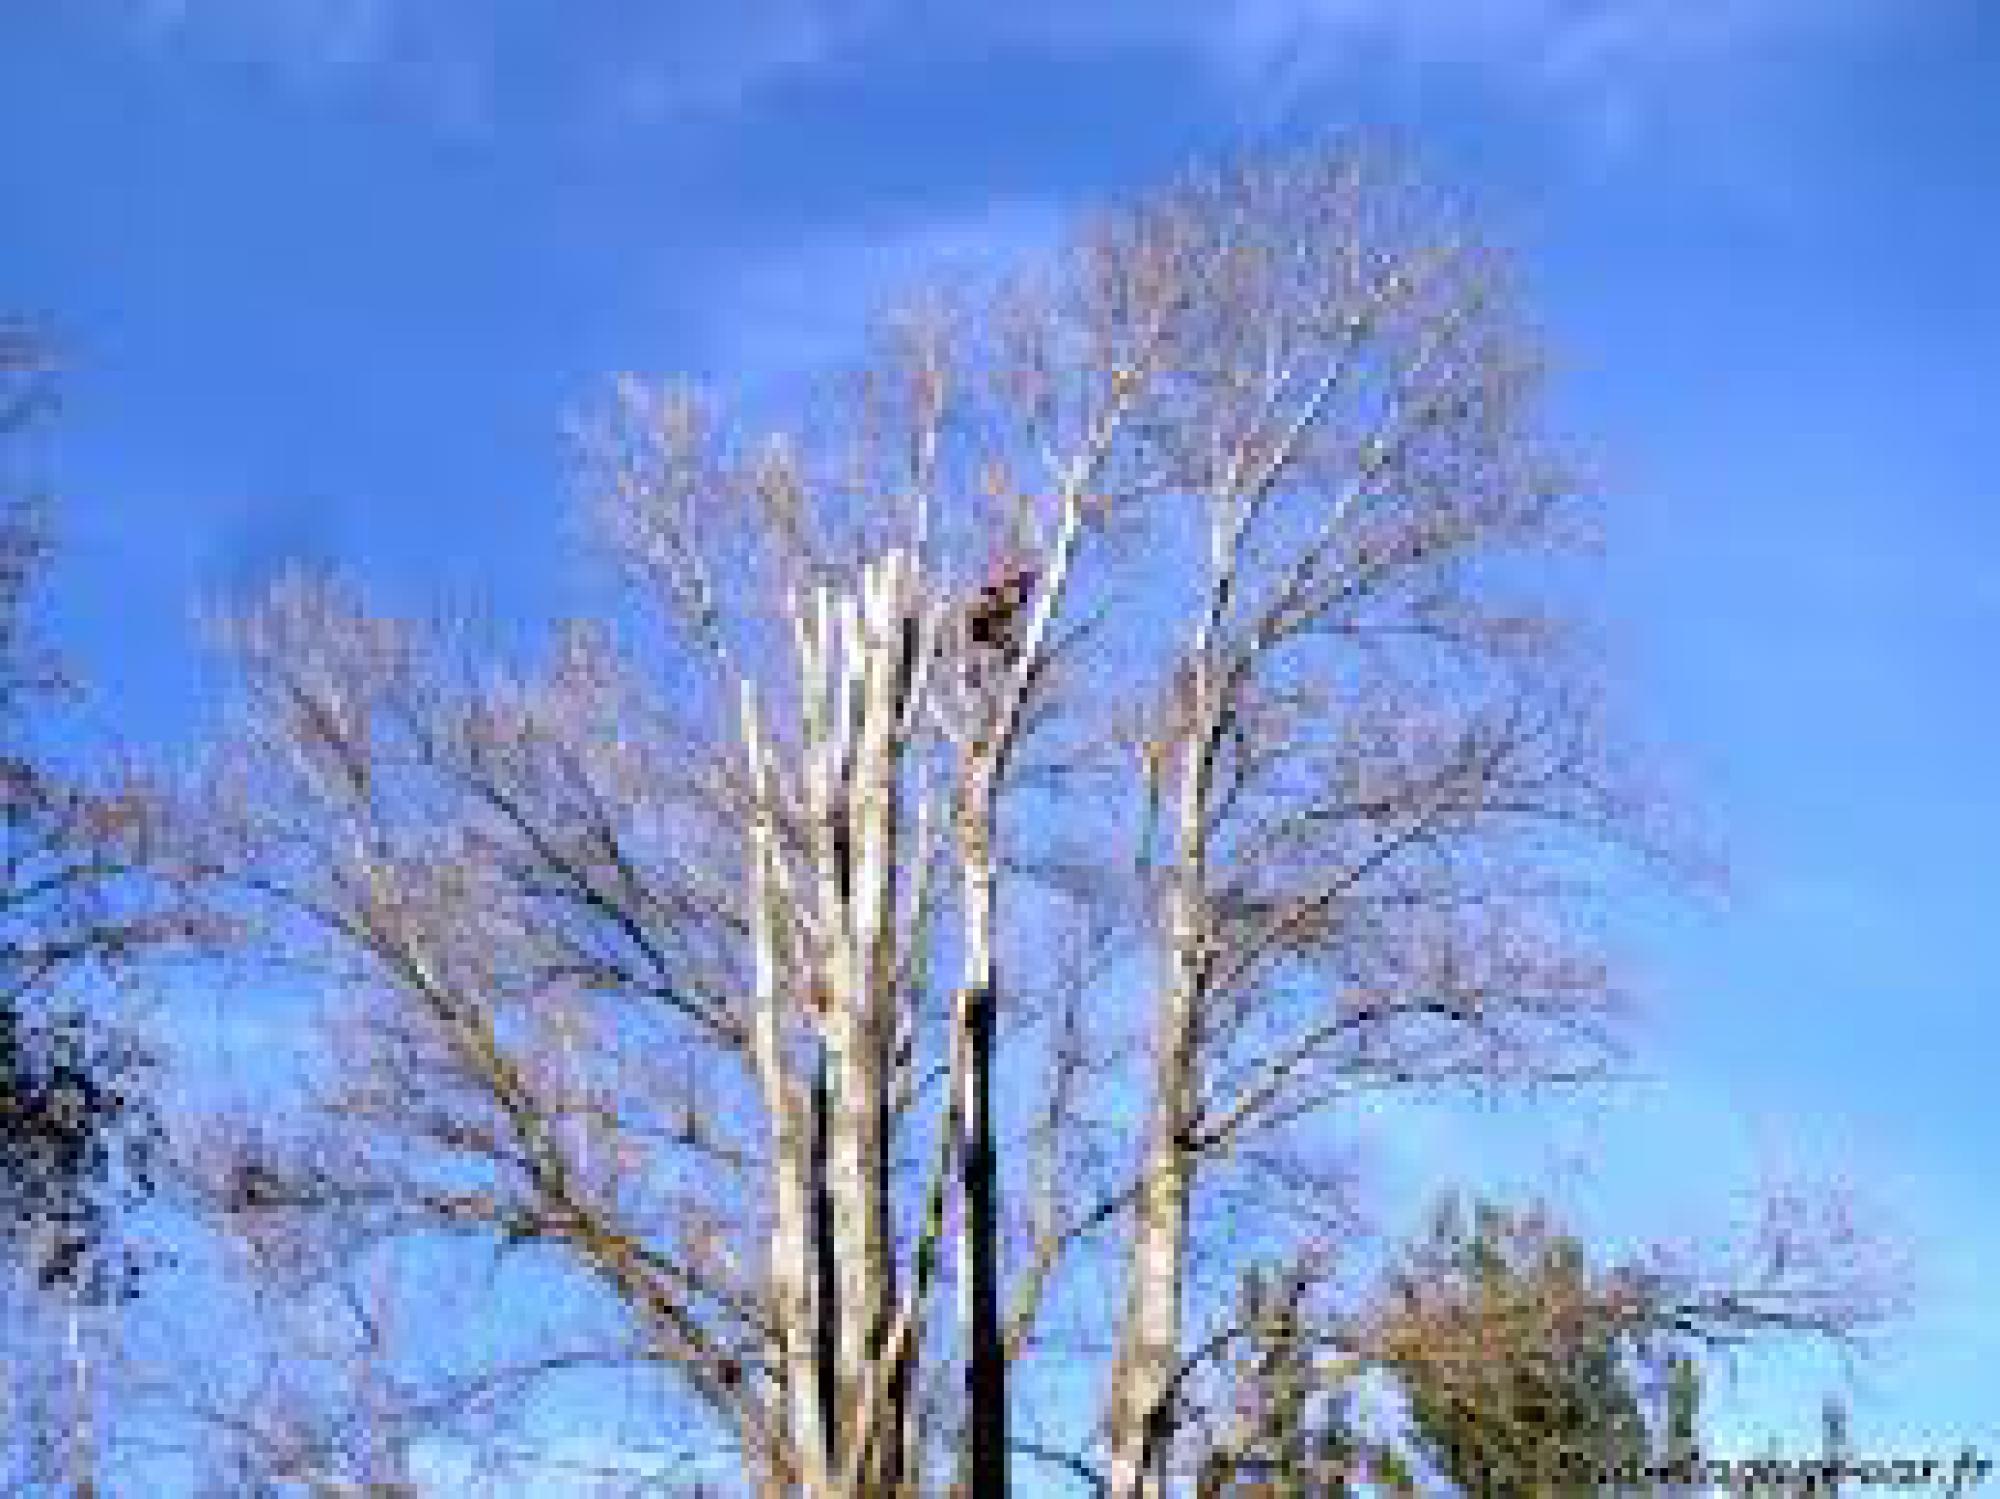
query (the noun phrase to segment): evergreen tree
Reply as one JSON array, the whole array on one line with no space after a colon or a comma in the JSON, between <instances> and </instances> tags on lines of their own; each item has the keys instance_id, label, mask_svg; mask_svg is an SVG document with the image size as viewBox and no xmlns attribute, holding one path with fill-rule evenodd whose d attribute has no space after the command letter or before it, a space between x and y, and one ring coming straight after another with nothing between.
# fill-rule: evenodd
<instances>
[{"instance_id":1,"label":"evergreen tree","mask_svg":"<svg viewBox=\"0 0 2000 1499\"><path fill-rule=\"evenodd\" d=\"M1699 1367L1695 1359L1684 1353L1675 1353L1668 1360L1661 1428L1659 1460L1667 1465L1671 1476L1668 1492L1689 1494L1699 1491L1693 1474L1683 1471L1683 1465L1692 1465L1700 1460L1699 1421L1701 1390Z\"/></svg>"},{"instance_id":2,"label":"evergreen tree","mask_svg":"<svg viewBox=\"0 0 2000 1499\"><path fill-rule=\"evenodd\" d=\"M1594 1270L1580 1242L1538 1209L1520 1213L1483 1201L1468 1215L1450 1198L1392 1279L1398 1333L1391 1339L1391 1365L1406 1399L1415 1444L1429 1465L1462 1492L1483 1499L1599 1492L1677 1448L1692 1449L1698 1386L1689 1361L1668 1367L1669 1403L1658 1448L1646 1418L1648 1341L1637 1281L1627 1273Z\"/></svg>"},{"instance_id":3,"label":"evergreen tree","mask_svg":"<svg viewBox=\"0 0 2000 1499\"><path fill-rule=\"evenodd\" d=\"M1244 1275L1241 1298L1245 1345L1236 1376L1234 1421L1201 1463L1198 1499L1341 1499L1364 1492L1415 1493L1407 1462L1390 1446L1374 1439L1356 1424L1352 1378L1359 1366L1350 1361L1329 1367L1306 1304L1311 1278L1294 1270L1280 1274L1255 1267Z\"/></svg>"},{"instance_id":4,"label":"evergreen tree","mask_svg":"<svg viewBox=\"0 0 2000 1499\"><path fill-rule=\"evenodd\" d=\"M1300 1271L1254 1270L1243 1278L1238 1319L1241 1348L1195 1491L1200 1499L1340 1499L1357 1493L1418 1493L1414 1458L1461 1494L1498 1498L1620 1491L1695 1492L1694 1474L1675 1475L1666 1464L1699 1459L1700 1375L1697 1359L1655 1337L1639 1279L1629 1270L1595 1268L1576 1236L1559 1230L1545 1213L1478 1204L1469 1215L1449 1200L1390 1274L1385 1315L1345 1317L1308 1305L1313 1279ZM1364 1429L1356 1417L1356 1396L1370 1370L1389 1377L1409 1410L1404 1444Z\"/></svg>"},{"instance_id":5,"label":"evergreen tree","mask_svg":"<svg viewBox=\"0 0 2000 1499\"><path fill-rule=\"evenodd\" d=\"M1814 1490L1818 1494L1838 1495L1842 1488L1840 1476L1852 1453L1849 1437L1849 1413L1845 1402L1839 1395L1828 1395L1822 1405L1822 1461L1827 1474Z\"/></svg>"}]
</instances>

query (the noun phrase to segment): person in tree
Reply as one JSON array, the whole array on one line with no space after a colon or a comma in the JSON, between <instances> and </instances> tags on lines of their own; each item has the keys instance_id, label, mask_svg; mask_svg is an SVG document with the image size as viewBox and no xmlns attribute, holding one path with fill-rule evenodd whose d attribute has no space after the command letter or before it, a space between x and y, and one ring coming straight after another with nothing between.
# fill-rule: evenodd
<instances>
[{"instance_id":1,"label":"person in tree","mask_svg":"<svg viewBox=\"0 0 2000 1499\"><path fill-rule=\"evenodd\" d=\"M1017 656L1022 643L1020 634L1039 576L1036 568L1016 557L1002 556L990 567L988 578L966 608L967 639L976 647L995 652L1009 663Z\"/></svg>"}]
</instances>

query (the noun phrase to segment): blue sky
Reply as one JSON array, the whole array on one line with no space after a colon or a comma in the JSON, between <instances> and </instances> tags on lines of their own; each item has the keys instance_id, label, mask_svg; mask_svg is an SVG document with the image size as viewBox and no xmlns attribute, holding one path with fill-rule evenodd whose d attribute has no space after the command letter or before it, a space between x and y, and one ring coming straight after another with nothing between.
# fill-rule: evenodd
<instances>
[{"instance_id":1,"label":"blue sky","mask_svg":"<svg viewBox=\"0 0 2000 1499\"><path fill-rule=\"evenodd\" d=\"M1574 1209L1612 1235L1673 1228L1677 1212L1723 1210L1764 1165L1840 1170L1876 1191L1920 1256L1923 1308L1865 1379L1856 1430L1878 1450L2000 1449L2000 795L1991 776L2000 724L2000 446L2000 7L1970 0L1138 0L720 5L418 0L59 0L0 13L0 306L46 317L72 358L68 411L49 463L68 499L56 624L99 688L98 724L142 746L186 743L209 711L192 612L298 558L342 563L401 601L475 592L526 621L569 608L584 583L560 428L614 370L686 371L759 385L837 349L861 308L911 267L1028 253L1074 205L1158 179L1200 153L1308 141L1351 126L1392 133L1479 203L1520 255L1557 347L1562 416L1599 457L1613 503L1609 565L1621 684L1735 860L1730 899L1646 917L1637 939L1655 978L1645 1083L1628 1099L1537 1118L1396 1120L1383 1142L1405 1164L1564 1175ZM1745 1370L1733 1436L1805 1443L1816 1422L1817 1370Z\"/></svg>"}]
</instances>

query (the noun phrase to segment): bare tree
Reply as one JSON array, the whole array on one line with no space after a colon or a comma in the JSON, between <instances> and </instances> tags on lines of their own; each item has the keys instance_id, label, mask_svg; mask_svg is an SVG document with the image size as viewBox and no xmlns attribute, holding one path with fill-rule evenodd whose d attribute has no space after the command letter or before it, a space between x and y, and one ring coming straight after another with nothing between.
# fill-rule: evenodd
<instances>
[{"instance_id":1,"label":"bare tree","mask_svg":"<svg viewBox=\"0 0 2000 1499\"><path fill-rule=\"evenodd\" d=\"M159 1140L152 1057L115 1001L127 992L137 961L193 933L192 911L160 874L157 802L145 780L127 768L85 768L59 752L50 727L72 686L35 629L37 596L50 555L48 512L23 463L31 428L52 404L55 367L46 342L33 327L0 321L0 798L0 1256L9 1282L0 1297L12 1326L0 1402L0 1461L10 1483L63 1482L79 1495L96 1491L99 1386L94 1318L131 1297L148 1259L126 1240L124 1212L151 1190Z\"/></svg>"},{"instance_id":2,"label":"bare tree","mask_svg":"<svg viewBox=\"0 0 2000 1499\"><path fill-rule=\"evenodd\" d=\"M434 1242L371 1222L366 1213L329 1212L325 1196L300 1197L297 1184L329 1180L338 1168L338 1141L287 1132L238 1112L182 1146L180 1156L214 1226L198 1258L179 1266L182 1291L202 1309L196 1325L177 1325L170 1310L152 1319L152 1339L119 1368L120 1394L154 1435L158 1450L200 1492L412 1496L442 1485L482 1492L540 1491L537 1484L587 1474L604 1494L645 1492L646 1471L635 1461L585 1463L540 1450L525 1433L534 1396L580 1372L593 1377L620 1368L621 1335L580 1314L558 1329L530 1312L495 1326L487 1315L494 1304L532 1308L539 1290L533 1268L502 1257L439 1256ZM221 1317L235 1329L227 1351L201 1346ZM644 1355L628 1350L624 1362L644 1368Z\"/></svg>"},{"instance_id":3,"label":"bare tree","mask_svg":"<svg viewBox=\"0 0 2000 1499\"><path fill-rule=\"evenodd\" d=\"M201 818L202 863L257 925L252 950L321 982L329 1029L316 1102L340 1145L316 1158L261 1162L242 1202L343 1213L380 1234L427 1233L538 1256L625 1314L631 1355L667 1369L761 1494L1003 1493L1014 1455L1054 1464L1124 1499L1161 1494L1200 1457L1196 1414L1230 1355L1236 1274L1249 1257L1329 1245L1326 1114L1367 1091L1550 1084L1596 1078L1615 1055L1622 986L1594 916L1636 868L1668 860L1667 820L1607 724L1573 614L1590 510L1545 433L1535 357L1499 259L1449 206L1368 154L1344 152L1203 174L1087 223L1043 272L921 303L882 324L869 357L780 437L752 441L695 393L628 380L584 437L596 507L658 628L573 627L542 666L499 668L468 632L380 620L339 589L293 579L232 632L246 691Z\"/></svg>"}]
</instances>

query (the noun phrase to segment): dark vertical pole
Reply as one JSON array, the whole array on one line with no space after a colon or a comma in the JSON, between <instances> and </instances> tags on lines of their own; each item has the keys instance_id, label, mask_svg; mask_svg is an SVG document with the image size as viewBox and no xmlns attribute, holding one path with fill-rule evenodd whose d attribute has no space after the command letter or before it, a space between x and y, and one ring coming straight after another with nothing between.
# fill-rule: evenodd
<instances>
[{"instance_id":1,"label":"dark vertical pole","mask_svg":"<svg viewBox=\"0 0 2000 1499\"><path fill-rule=\"evenodd\" d=\"M993 1139L991 1074L996 1025L994 992L989 982L965 995L968 1067L963 1083L961 1162L964 1207L968 1216L970 1344L966 1361L970 1432L971 1499L1003 1499L1008 1490L1008 1423L1005 1355L999 1313L998 1265L999 1213L996 1153Z\"/></svg>"}]
</instances>

